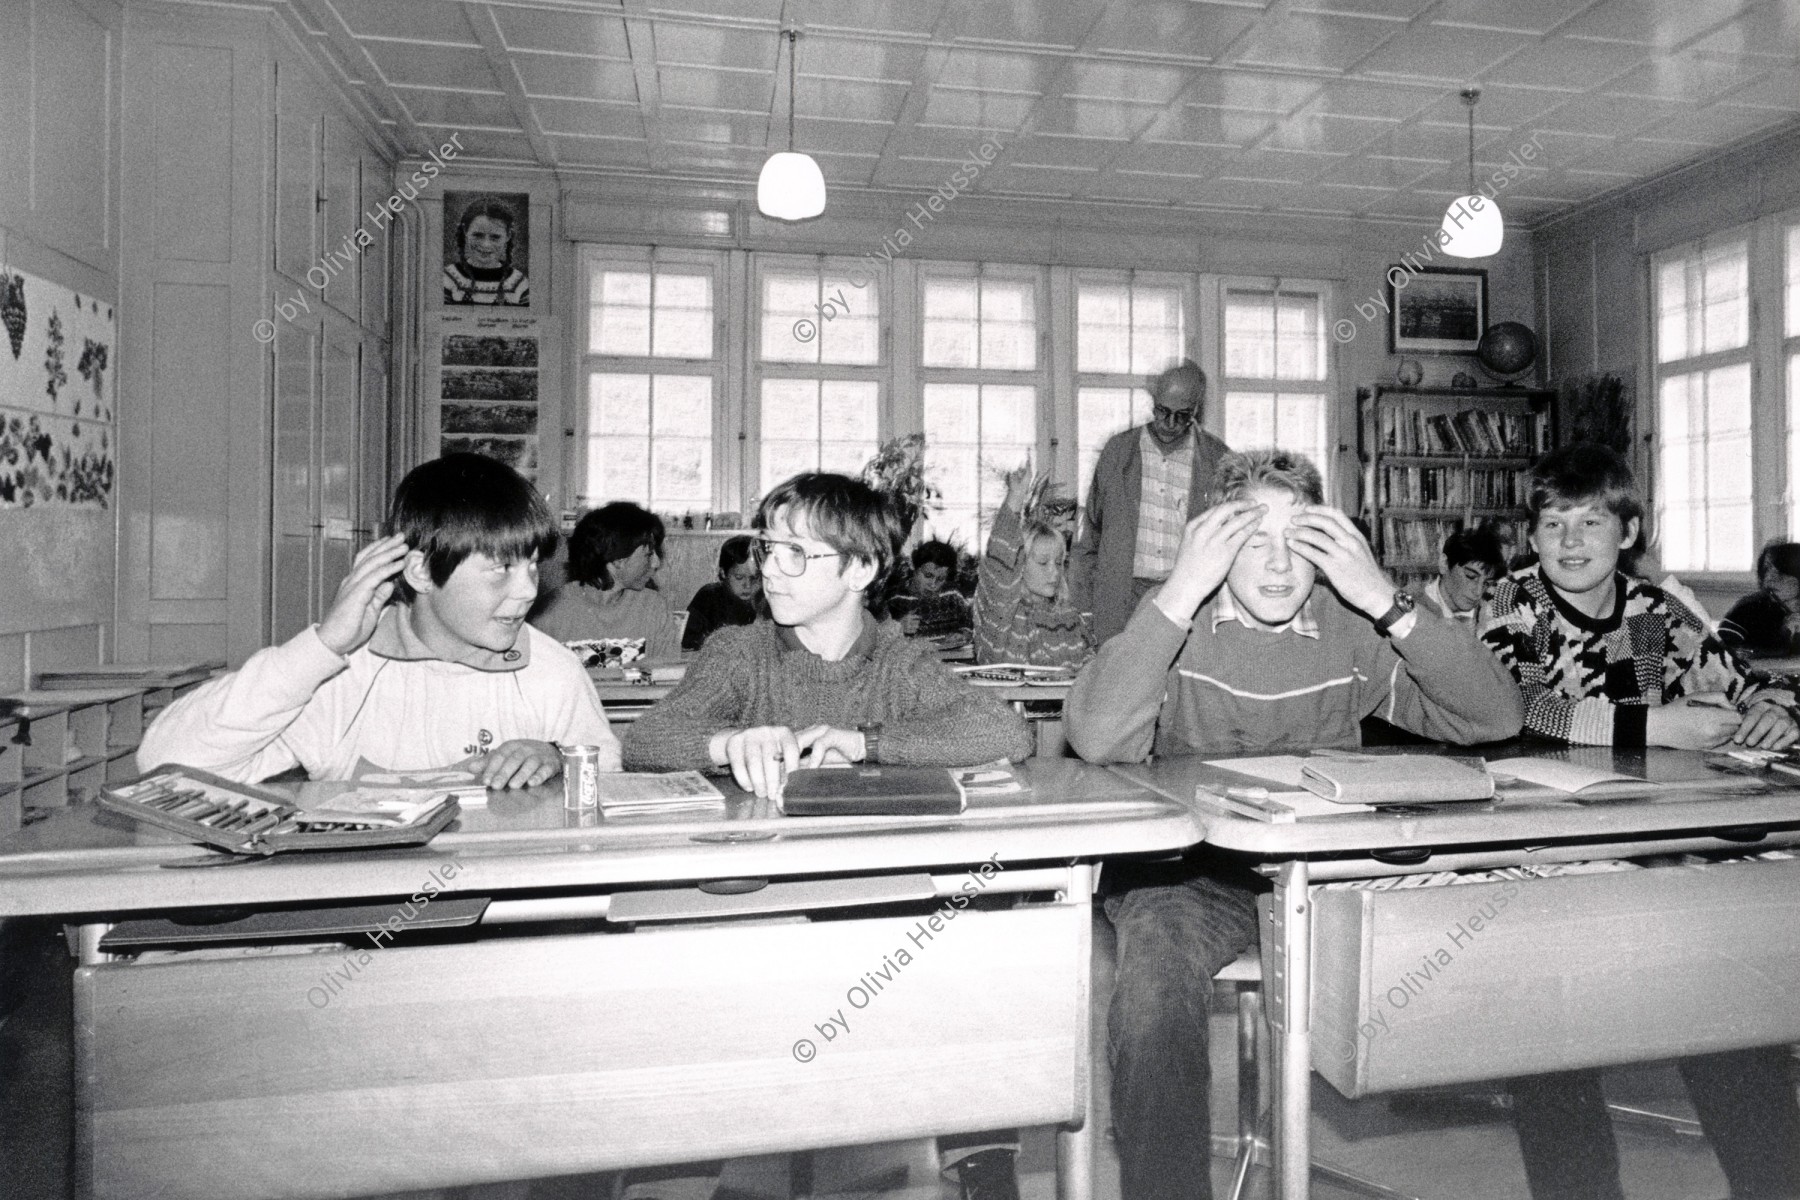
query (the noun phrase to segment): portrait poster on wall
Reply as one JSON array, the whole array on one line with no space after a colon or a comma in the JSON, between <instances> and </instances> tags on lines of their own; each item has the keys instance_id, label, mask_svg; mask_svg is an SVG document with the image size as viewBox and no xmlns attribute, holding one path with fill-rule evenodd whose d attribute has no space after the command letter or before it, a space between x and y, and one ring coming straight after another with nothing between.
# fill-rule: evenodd
<instances>
[{"instance_id":1,"label":"portrait poster on wall","mask_svg":"<svg viewBox=\"0 0 1800 1200\"><path fill-rule=\"evenodd\" d=\"M528 193L475 192L446 190L443 201L443 304L448 305L478 305L523 308L530 307L530 206Z\"/></svg>"}]
</instances>

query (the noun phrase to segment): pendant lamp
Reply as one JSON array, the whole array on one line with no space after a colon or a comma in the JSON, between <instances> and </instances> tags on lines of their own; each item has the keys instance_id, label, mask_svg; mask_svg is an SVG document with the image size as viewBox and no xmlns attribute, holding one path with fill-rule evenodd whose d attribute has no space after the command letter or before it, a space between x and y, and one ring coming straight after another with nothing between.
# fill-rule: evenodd
<instances>
[{"instance_id":1,"label":"pendant lamp","mask_svg":"<svg viewBox=\"0 0 1800 1200\"><path fill-rule=\"evenodd\" d=\"M1446 253L1457 258L1487 258L1500 250L1504 234L1503 220L1495 199L1477 194L1475 186L1474 147L1474 109L1480 95L1479 89L1467 88L1460 94L1469 111L1469 193L1454 200L1447 209L1441 227L1440 241Z\"/></svg>"},{"instance_id":2,"label":"pendant lamp","mask_svg":"<svg viewBox=\"0 0 1800 1200\"><path fill-rule=\"evenodd\" d=\"M790 66L788 149L773 155L765 162L759 177L757 192L758 208L763 215L787 221L797 221L819 216L824 210L826 202L826 187L820 167L811 156L794 151L794 127L797 30L787 30Z\"/></svg>"}]
</instances>

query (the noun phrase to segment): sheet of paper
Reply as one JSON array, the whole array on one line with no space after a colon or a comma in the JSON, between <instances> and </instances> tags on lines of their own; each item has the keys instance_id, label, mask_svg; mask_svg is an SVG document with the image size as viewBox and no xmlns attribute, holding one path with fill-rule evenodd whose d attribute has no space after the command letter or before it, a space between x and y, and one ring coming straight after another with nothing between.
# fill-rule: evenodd
<instances>
[{"instance_id":1,"label":"sheet of paper","mask_svg":"<svg viewBox=\"0 0 1800 1200\"><path fill-rule=\"evenodd\" d=\"M1506 776L1573 794L1600 783L1619 782L1652 787L1645 779L1557 760L1528 757L1516 757L1488 762L1489 771L1497 776Z\"/></svg>"},{"instance_id":2,"label":"sheet of paper","mask_svg":"<svg viewBox=\"0 0 1800 1200\"><path fill-rule=\"evenodd\" d=\"M1294 790L1304 790L1302 769L1305 759L1294 755L1271 756L1228 759L1206 760L1206 764L1277 783Z\"/></svg>"}]
</instances>

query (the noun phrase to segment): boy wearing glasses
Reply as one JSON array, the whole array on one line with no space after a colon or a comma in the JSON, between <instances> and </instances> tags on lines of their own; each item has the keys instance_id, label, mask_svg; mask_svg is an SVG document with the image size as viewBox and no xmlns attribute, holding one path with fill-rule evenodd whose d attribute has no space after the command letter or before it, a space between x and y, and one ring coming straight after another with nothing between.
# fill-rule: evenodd
<instances>
[{"instance_id":1,"label":"boy wearing glasses","mask_svg":"<svg viewBox=\"0 0 1800 1200\"><path fill-rule=\"evenodd\" d=\"M1112 436L1101 451L1087 496L1085 525L1068 564L1072 597L1079 609L1092 613L1093 637L1098 644L1123 630L1142 597L1170 577L1188 519L1208 508L1219 460L1229 448L1200 428L1207 384L1205 374L1189 359L1151 379L1148 386L1154 404L1152 421Z\"/></svg>"},{"instance_id":2,"label":"boy wearing glasses","mask_svg":"<svg viewBox=\"0 0 1800 1200\"><path fill-rule=\"evenodd\" d=\"M759 563L772 622L720 630L710 638L678 687L629 728L623 746L628 770L663 770L729 767L738 785L761 796L780 797L787 772L831 759L913 765L969 766L999 758L1022 759L1031 751L1025 722L998 698L960 682L945 669L930 646L907 641L896 627L879 625L867 611L864 597L897 558L905 531L883 497L863 482L837 474L811 473L793 477L767 493L754 521L753 559Z\"/></svg>"}]
</instances>

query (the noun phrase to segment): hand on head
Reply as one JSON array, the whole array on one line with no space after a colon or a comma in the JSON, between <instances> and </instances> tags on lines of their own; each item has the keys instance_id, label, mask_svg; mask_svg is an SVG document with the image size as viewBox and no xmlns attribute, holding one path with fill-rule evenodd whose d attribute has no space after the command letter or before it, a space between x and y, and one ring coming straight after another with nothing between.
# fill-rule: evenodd
<instances>
[{"instance_id":1,"label":"hand on head","mask_svg":"<svg viewBox=\"0 0 1800 1200\"><path fill-rule=\"evenodd\" d=\"M1315 565L1346 604L1372 618L1379 618L1392 607L1396 588L1377 561L1366 539L1343 512L1327 505L1307 505L1294 516L1286 535L1292 551Z\"/></svg>"},{"instance_id":2,"label":"hand on head","mask_svg":"<svg viewBox=\"0 0 1800 1200\"><path fill-rule=\"evenodd\" d=\"M372 542L356 555L349 572L340 585L331 607L318 625L318 636L327 647L340 656L346 656L367 642L375 630L381 611L391 596L410 550L403 536L396 534Z\"/></svg>"},{"instance_id":3,"label":"hand on head","mask_svg":"<svg viewBox=\"0 0 1800 1200\"><path fill-rule=\"evenodd\" d=\"M1191 620L1198 607L1221 586L1242 547L1258 527L1268 507L1244 498L1222 502L1188 521L1171 574L1158 593L1156 603L1172 620L1181 623Z\"/></svg>"}]
</instances>

